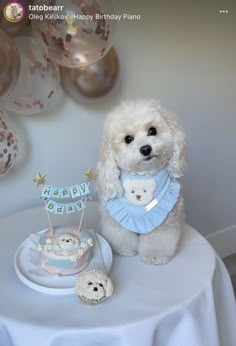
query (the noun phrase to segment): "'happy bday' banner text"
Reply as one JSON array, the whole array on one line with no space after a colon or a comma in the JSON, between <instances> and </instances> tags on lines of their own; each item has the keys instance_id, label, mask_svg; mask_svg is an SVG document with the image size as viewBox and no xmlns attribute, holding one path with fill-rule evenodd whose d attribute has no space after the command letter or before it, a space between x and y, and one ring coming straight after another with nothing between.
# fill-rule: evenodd
<instances>
[{"instance_id":1,"label":"'happy bday' banner text","mask_svg":"<svg viewBox=\"0 0 236 346\"><path fill-rule=\"evenodd\" d=\"M49 185L44 185L43 190L42 188L41 198L45 199L54 198L62 199L65 198L71 198L84 197L90 194L88 184L85 182L81 184L68 187L64 187L60 188Z\"/></svg>"}]
</instances>

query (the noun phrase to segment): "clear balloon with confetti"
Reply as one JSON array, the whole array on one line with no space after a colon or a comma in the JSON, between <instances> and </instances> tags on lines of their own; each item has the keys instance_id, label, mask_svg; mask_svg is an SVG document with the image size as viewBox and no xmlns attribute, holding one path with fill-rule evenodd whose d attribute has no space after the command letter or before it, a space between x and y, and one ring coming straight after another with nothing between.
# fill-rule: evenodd
<instances>
[{"instance_id":1,"label":"clear balloon with confetti","mask_svg":"<svg viewBox=\"0 0 236 346\"><path fill-rule=\"evenodd\" d=\"M94 63L101 59L108 51L113 43L115 28L115 20L111 19L111 16L114 12L111 0L34 0L34 6L41 10L34 12L38 17L42 15L43 20L32 19L32 24L36 38L47 56L56 63L65 67L74 68L84 67Z\"/></svg>"},{"instance_id":2,"label":"clear balloon with confetti","mask_svg":"<svg viewBox=\"0 0 236 346\"><path fill-rule=\"evenodd\" d=\"M16 160L18 152L18 140L17 138L15 129L12 127L10 122L8 116L4 110L0 109L0 176L4 174L10 170L13 166Z\"/></svg>"},{"instance_id":3,"label":"clear balloon with confetti","mask_svg":"<svg viewBox=\"0 0 236 346\"><path fill-rule=\"evenodd\" d=\"M4 108L12 112L22 114L35 114L45 110L55 98L60 82L60 75L58 66L47 58L45 58L35 39L31 37L17 37L15 42L20 54L20 68L21 66L20 75L14 89L10 94L2 103Z\"/></svg>"}]
</instances>

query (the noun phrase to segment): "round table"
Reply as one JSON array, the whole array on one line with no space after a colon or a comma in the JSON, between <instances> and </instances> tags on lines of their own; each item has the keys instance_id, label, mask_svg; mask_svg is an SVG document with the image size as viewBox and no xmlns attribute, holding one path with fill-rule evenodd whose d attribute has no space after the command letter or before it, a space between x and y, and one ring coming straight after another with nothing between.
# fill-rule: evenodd
<instances>
[{"instance_id":1,"label":"round table","mask_svg":"<svg viewBox=\"0 0 236 346\"><path fill-rule=\"evenodd\" d=\"M168 264L157 266L145 264L137 257L124 257L113 255L113 265L110 275L114 285L114 292L112 297L96 307L83 305L75 294L59 296L49 295L35 291L24 285L16 276L13 263L14 254L19 246L29 235L47 227L47 217L42 207L26 210L0 220L0 272L1 276L0 313L0 345L5 346L151 346L231 346L236 345L236 313L234 296L229 276L221 260L215 253L207 241L195 230L186 225L178 253ZM98 204L91 201L85 213L84 225L97 231L99 230ZM75 214L54 219L52 224L78 224L80 215Z\"/></svg>"}]
</instances>

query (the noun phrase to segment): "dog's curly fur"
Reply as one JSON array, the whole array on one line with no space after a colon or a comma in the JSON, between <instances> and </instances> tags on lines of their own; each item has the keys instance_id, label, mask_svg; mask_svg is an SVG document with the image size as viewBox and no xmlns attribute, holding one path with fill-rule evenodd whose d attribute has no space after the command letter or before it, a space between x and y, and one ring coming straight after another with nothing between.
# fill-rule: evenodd
<instances>
[{"instance_id":1,"label":"dog's curly fur","mask_svg":"<svg viewBox=\"0 0 236 346\"><path fill-rule=\"evenodd\" d=\"M137 100L123 102L117 107L107 116L104 127L104 136L101 151L101 156L98 165L98 189L102 196L108 199L122 196L124 192L119 178L121 169L133 174L147 175L151 175L157 172L165 166L171 176L178 178L183 175L186 164L186 152L185 135L178 122L176 115L164 109L157 100ZM184 224L184 216L183 197L181 192L179 198L173 209L161 225L149 233L140 235L127 230L114 220L107 210L105 204L101 201L101 212L102 234L109 242L115 252L121 255L132 256L138 254L142 260L148 263L161 264L165 263L175 254L180 237ZM140 146L149 145L152 147L152 156L150 160L144 160L144 156L140 153ZM157 131L157 135L148 136L148 130L153 126ZM133 137L133 141L129 144L125 143L125 138L128 134Z\"/></svg>"}]
</instances>

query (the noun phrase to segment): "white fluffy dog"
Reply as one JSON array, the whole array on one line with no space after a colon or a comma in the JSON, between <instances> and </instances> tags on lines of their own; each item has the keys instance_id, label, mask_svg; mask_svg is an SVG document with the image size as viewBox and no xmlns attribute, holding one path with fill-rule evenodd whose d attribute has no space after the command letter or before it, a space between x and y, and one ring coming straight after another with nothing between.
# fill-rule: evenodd
<instances>
[{"instance_id":1,"label":"white fluffy dog","mask_svg":"<svg viewBox=\"0 0 236 346\"><path fill-rule=\"evenodd\" d=\"M176 251L184 223L184 216L183 199L179 183L176 179L183 175L186 163L185 136L174 114L167 111L155 100L124 101L108 115L105 122L103 141L100 160L98 166L98 189L101 195L101 214L102 234L108 241L116 253L127 256L139 255L144 262L156 264L163 264L169 261Z\"/></svg>"}]
</instances>

